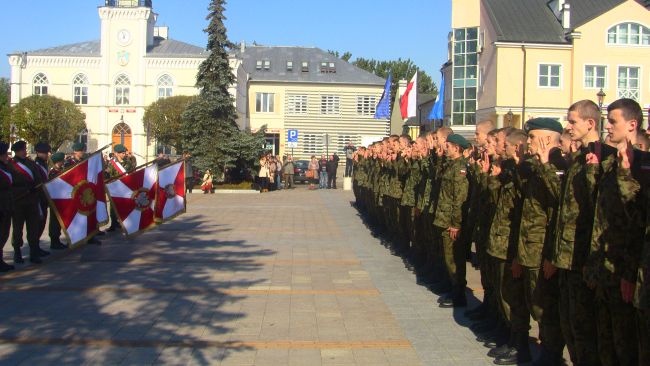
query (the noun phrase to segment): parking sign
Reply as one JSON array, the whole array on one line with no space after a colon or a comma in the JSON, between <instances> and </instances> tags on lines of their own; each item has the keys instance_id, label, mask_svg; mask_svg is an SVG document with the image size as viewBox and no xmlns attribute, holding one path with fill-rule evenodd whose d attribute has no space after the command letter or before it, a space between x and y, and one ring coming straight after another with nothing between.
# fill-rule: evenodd
<instances>
[{"instance_id":1,"label":"parking sign","mask_svg":"<svg viewBox=\"0 0 650 366\"><path fill-rule=\"evenodd\" d=\"M291 129L287 130L287 147L293 148L297 147L298 141L298 130L296 129Z\"/></svg>"}]
</instances>

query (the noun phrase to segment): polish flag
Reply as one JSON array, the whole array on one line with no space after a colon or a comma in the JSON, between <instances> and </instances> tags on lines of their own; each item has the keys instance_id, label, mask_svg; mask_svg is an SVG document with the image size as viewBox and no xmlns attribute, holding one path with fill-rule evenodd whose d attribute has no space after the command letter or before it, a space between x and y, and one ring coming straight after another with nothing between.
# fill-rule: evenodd
<instances>
[{"instance_id":1,"label":"polish flag","mask_svg":"<svg viewBox=\"0 0 650 366\"><path fill-rule=\"evenodd\" d=\"M154 208L157 192L158 172L157 165L153 164L146 167L122 176L113 181L107 183L106 188L109 195L117 216L127 236L133 235L155 226L154 217Z\"/></svg>"},{"instance_id":2,"label":"polish flag","mask_svg":"<svg viewBox=\"0 0 650 366\"><path fill-rule=\"evenodd\" d=\"M403 119L407 119L411 117L416 117L417 113L417 70L416 72L408 84L405 91L400 98L400 105L401 115Z\"/></svg>"},{"instance_id":3,"label":"polish flag","mask_svg":"<svg viewBox=\"0 0 650 366\"><path fill-rule=\"evenodd\" d=\"M55 210L55 215L72 246L82 243L97 233L99 226L108 222L108 216L103 174L104 175L103 158L100 150L91 155L88 159L81 162L55 178L44 184L43 188L52 206Z\"/></svg>"},{"instance_id":4,"label":"polish flag","mask_svg":"<svg viewBox=\"0 0 650 366\"><path fill-rule=\"evenodd\" d=\"M158 193L156 197L155 214L155 221L159 223L170 220L177 216L186 212L185 179L185 161L181 160L161 168L158 172Z\"/></svg>"}]
</instances>

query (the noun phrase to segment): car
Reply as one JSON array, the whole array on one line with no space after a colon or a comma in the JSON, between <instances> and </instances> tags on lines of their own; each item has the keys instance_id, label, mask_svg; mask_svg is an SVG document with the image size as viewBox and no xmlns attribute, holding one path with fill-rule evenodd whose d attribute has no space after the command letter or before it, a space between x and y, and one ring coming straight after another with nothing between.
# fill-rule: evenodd
<instances>
[{"instance_id":1,"label":"car","mask_svg":"<svg viewBox=\"0 0 650 366\"><path fill-rule=\"evenodd\" d=\"M306 173L308 169L309 164L309 160L297 160L295 161L294 162L294 183L305 183L309 182L309 178L306 177Z\"/></svg>"}]
</instances>

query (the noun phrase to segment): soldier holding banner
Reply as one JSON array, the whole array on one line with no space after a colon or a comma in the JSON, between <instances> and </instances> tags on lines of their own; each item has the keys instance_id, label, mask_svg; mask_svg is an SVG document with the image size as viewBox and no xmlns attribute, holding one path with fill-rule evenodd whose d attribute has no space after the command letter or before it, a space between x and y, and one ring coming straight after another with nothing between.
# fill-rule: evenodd
<instances>
[{"instance_id":1,"label":"soldier holding banner","mask_svg":"<svg viewBox=\"0 0 650 366\"><path fill-rule=\"evenodd\" d=\"M46 182L48 179L48 164L49 156L51 152L51 148L49 144L45 142L38 142L34 147L36 154L35 162L42 182ZM48 203L45 195L42 191L39 196L39 201L41 216L41 220L39 228L39 239L44 231L47 218Z\"/></svg>"},{"instance_id":2,"label":"soldier holding banner","mask_svg":"<svg viewBox=\"0 0 650 366\"><path fill-rule=\"evenodd\" d=\"M48 232L49 230L50 244L50 248L56 250L64 249L68 247L68 246L60 241L61 227L56 216L55 209L50 206L50 218ZM53 165L49 172L48 177L50 180L59 176L63 172L64 160L65 156L62 152L59 152L52 154L51 159Z\"/></svg>"},{"instance_id":3,"label":"soldier holding banner","mask_svg":"<svg viewBox=\"0 0 650 366\"><path fill-rule=\"evenodd\" d=\"M9 145L4 142L0 142L0 245L0 272L4 272L15 269L13 268L15 267L4 262L2 258L2 250L9 236L11 222L13 202L12 201L12 193L11 189L13 180L9 163L9 158L8 151Z\"/></svg>"},{"instance_id":4,"label":"soldier holding banner","mask_svg":"<svg viewBox=\"0 0 650 366\"><path fill-rule=\"evenodd\" d=\"M133 160L127 158L126 154L127 150L125 146L121 144L114 145L114 155L107 167L107 176L110 178L116 178L129 172L134 169ZM107 231L114 231L119 228L119 225L114 206L110 211L111 224Z\"/></svg>"}]
</instances>

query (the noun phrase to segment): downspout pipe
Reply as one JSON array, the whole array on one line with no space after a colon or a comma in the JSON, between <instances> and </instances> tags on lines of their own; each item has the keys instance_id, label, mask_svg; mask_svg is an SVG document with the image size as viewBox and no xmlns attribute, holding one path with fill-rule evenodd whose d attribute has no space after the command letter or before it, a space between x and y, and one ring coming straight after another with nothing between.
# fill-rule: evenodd
<instances>
[{"instance_id":1,"label":"downspout pipe","mask_svg":"<svg viewBox=\"0 0 650 366\"><path fill-rule=\"evenodd\" d=\"M523 53L523 68L522 91L522 104L521 121L521 127L525 123L524 119L526 115L526 89L527 67L527 54L526 45L522 44L521 48Z\"/></svg>"}]
</instances>

